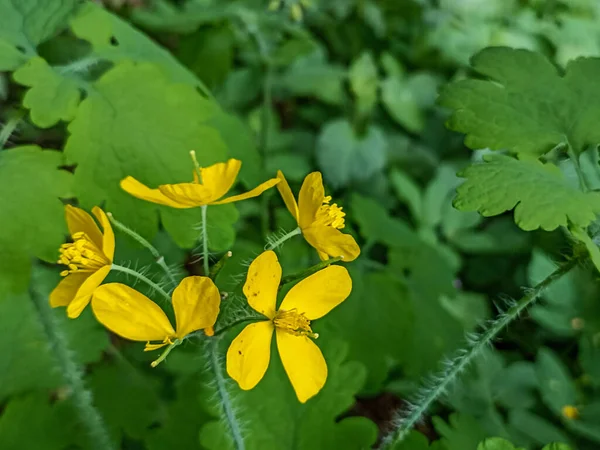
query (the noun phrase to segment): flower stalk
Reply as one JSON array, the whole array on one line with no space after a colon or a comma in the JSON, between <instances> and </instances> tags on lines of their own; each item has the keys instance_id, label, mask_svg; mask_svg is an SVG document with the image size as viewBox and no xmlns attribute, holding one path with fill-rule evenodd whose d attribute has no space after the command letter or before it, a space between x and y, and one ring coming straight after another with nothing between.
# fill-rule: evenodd
<instances>
[{"instance_id":1,"label":"flower stalk","mask_svg":"<svg viewBox=\"0 0 600 450\"><path fill-rule=\"evenodd\" d=\"M302 271L282 278L280 283L280 287L284 286L284 285L295 281L301 279L303 279L329 266L334 263L341 261L343 259L340 257L336 257L323 261L322 261Z\"/></svg>"},{"instance_id":2,"label":"flower stalk","mask_svg":"<svg viewBox=\"0 0 600 450\"><path fill-rule=\"evenodd\" d=\"M292 238L295 236L299 235L303 232L302 231L299 226L297 228L275 240L270 241L264 249L267 250L273 250L277 248L283 244L283 243Z\"/></svg>"},{"instance_id":3,"label":"flower stalk","mask_svg":"<svg viewBox=\"0 0 600 450\"><path fill-rule=\"evenodd\" d=\"M423 389L418 395L418 399L407 411L397 410L393 428L383 439L380 450L393 449L397 443L402 442L414 426L433 403L441 397L458 377L486 347L490 345L500 332L536 301L549 286L573 269L578 264L578 259L574 258L559 267L533 288L528 290L527 294L510 306L508 310L487 325L483 331L470 341L467 347L458 352L458 356L444 364L446 368L443 372L433 378L434 382L429 386Z\"/></svg>"},{"instance_id":4,"label":"flower stalk","mask_svg":"<svg viewBox=\"0 0 600 450\"><path fill-rule=\"evenodd\" d=\"M156 291L166 300L167 304L171 304L171 296L160 286L154 282L144 275L132 269L122 266L116 264L112 264L111 269L120 272L124 273L133 277L143 282Z\"/></svg>"}]
</instances>

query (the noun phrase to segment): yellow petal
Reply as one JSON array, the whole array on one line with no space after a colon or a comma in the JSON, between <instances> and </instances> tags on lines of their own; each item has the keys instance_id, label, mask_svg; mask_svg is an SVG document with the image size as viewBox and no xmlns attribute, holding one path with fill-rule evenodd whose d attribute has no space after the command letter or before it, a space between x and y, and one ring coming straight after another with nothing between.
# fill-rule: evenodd
<instances>
[{"instance_id":1,"label":"yellow petal","mask_svg":"<svg viewBox=\"0 0 600 450\"><path fill-rule=\"evenodd\" d=\"M313 274L296 284L287 294L281 304L279 309L284 311L295 310L310 320L315 320L325 315L348 297L352 289L352 280L347 270L343 266L332 265Z\"/></svg>"},{"instance_id":2,"label":"yellow petal","mask_svg":"<svg viewBox=\"0 0 600 450\"><path fill-rule=\"evenodd\" d=\"M324 197L324 189L322 180L322 176L320 172L313 172L306 176L303 183L300 191L298 200L299 212L299 224L302 229L310 226L314 222L317 212L323 203Z\"/></svg>"},{"instance_id":3,"label":"yellow petal","mask_svg":"<svg viewBox=\"0 0 600 450\"><path fill-rule=\"evenodd\" d=\"M282 172L278 170L277 174L277 178L280 179L280 183L276 186L287 208L295 219L298 224L299 220L299 210L294 196L289 185Z\"/></svg>"},{"instance_id":4,"label":"yellow petal","mask_svg":"<svg viewBox=\"0 0 600 450\"><path fill-rule=\"evenodd\" d=\"M349 234L345 234L333 227L321 225L316 225L302 230L302 234L309 244L319 251L319 255L323 260L325 255L332 257L336 257L341 256L343 262L349 262L355 260L360 254L360 248L353 237Z\"/></svg>"},{"instance_id":5,"label":"yellow petal","mask_svg":"<svg viewBox=\"0 0 600 450\"><path fill-rule=\"evenodd\" d=\"M201 181L203 186L212 194L212 199L217 200L224 196L232 187L235 182L241 167L241 161L234 159L230 159L225 163L218 163L200 170L202 179Z\"/></svg>"},{"instance_id":6,"label":"yellow petal","mask_svg":"<svg viewBox=\"0 0 600 450\"><path fill-rule=\"evenodd\" d=\"M103 229L103 234L102 245L98 248L101 248L105 256L112 262L114 257L115 245L115 237L109 220L107 216L103 210L98 207L94 207L92 211L96 218L97 218Z\"/></svg>"},{"instance_id":7,"label":"yellow petal","mask_svg":"<svg viewBox=\"0 0 600 450\"><path fill-rule=\"evenodd\" d=\"M210 203L212 205L217 205L235 202L251 198L256 197L277 184L281 181L277 178L273 178L261 184L255 188L245 193L237 195L232 196L219 201L215 201Z\"/></svg>"},{"instance_id":8,"label":"yellow petal","mask_svg":"<svg viewBox=\"0 0 600 450\"><path fill-rule=\"evenodd\" d=\"M130 194L138 198L154 203L168 206L176 208L188 208L191 206L184 205L166 196L158 189L151 189L130 176L120 181L121 188Z\"/></svg>"},{"instance_id":9,"label":"yellow petal","mask_svg":"<svg viewBox=\"0 0 600 450\"><path fill-rule=\"evenodd\" d=\"M268 250L259 255L249 266L246 283L243 288L243 292L252 308L271 319L275 316L275 311L278 288L281 278L282 270L275 252Z\"/></svg>"},{"instance_id":10,"label":"yellow petal","mask_svg":"<svg viewBox=\"0 0 600 450\"><path fill-rule=\"evenodd\" d=\"M69 304L67 308L67 313L68 317L73 319L78 317L91 300L91 297L94 292L101 284L108 274L110 272L111 266L105 266L88 276L78 290L74 298ZM72 276L71 274L66 277Z\"/></svg>"},{"instance_id":11,"label":"yellow petal","mask_svg":"<svg viewBox=\"0 0 600 450\"><path fill-rule=\"evenodd\" d=\"M82 272L80 273L72 273L63 278L51 293L49 299L51 307L67 306L75 297L80 287L90 275L90 273Z\"/></svg>"},{"instance_id":12,"label":"yellow petal","mask_svg":"<svg viewBox=\"0 0 600 450\"><path fill-rule=\"evenodd\" d=\"M177 203L179 208L191 208L206 205L219 198L204 185L195 183L180 183L178 184L172 184L160 185L158 188L159 192L168 198Z\"/></svg>"},{"instance_id":13,"label":"yellow petal","mask_svg":"<svg viewBox=\"0 0 600 450\"><path fill-rule=\"evenodd\" d=\"M302 404L318 393L324 385L327 377L327 366L321 351L311 339L304 335L298 336L280 329L276 329L277 343L278 350L285 370L296 393L298 399Z\"/></svg>"},{"instance_id":14,"label":"yellow petal","mask_svg":"<svg viewBox=\"0 0 600 450\"><path fill-rule=\"evenodd\" d=\"M118 283L109 283L98 288L93 295L92 308L98 321L115 333L127 339L138 341L162 341L167 337L174 336L175 332L165 314L158 305L137 291L125 285Z\"/></svg>"},{"instance_id":15,"label":"yellow petal","mask_svg":"<svg viewBox=\"0 0 600 450\"><path fill-rule=\"evenodd\" d=\"M176 321L177 337L182 338L192 332L202 329L212 327L215 323L219 312L221 297L218 289L210 278L199 276L191 276L183 279L179 285L175 288L172 298Z\"/></svg>"},{"instance_id":16,"label":"yellow petal","mask_svg":"<svg viewBox=\"0 0 600 450\"><path fill-rule=\"evenodd\" d=\"M101 249L103 240L102 233L93 219L92 216L82 209L69 205L65 205L65 211L66 221L68 226L69 232L72 235L78 232L84 232L99 249Z\"/></svg>"},{"instance_id":17,"label":"yellow petal","mask_svg":"<svg viewBox=\"0 0 600 450\"><path fill-rule=\"evenodd\" d=\"M231 378L235 380L243 390L248 390L254 388L263 377L268 367L270 359L270 349L274 326L271 321L263 321L248 325L242 331L233 341L230 346L227 353L227 372Z\"/></svg>"},{"instance_id":18,"label":"yellow petal","mask_svg":"<svg viewBox=\"0 0 600 450\"><path fill-rule=\"evenodd\" d=\"M170 344L167 342L165 342L153 344L149 342L147 342L144 348L144 352L157 350L158 349Z\"/></svg>"}]
</instances>

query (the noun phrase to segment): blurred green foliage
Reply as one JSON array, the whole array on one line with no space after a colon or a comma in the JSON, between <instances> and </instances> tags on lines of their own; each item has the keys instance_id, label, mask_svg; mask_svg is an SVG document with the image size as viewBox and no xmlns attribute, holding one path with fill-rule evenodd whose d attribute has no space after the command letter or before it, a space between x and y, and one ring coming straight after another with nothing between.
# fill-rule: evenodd
<instances>
[{"instance_id":1,"label":"blurred green foliage","mask_svg":"<svg viewBox=\"0 0 600 450\"><path fill-rule=\"evenodd\" d=\"M282 170L296 190L308 171L322 170L326 186L347 214L347 226L362 245L362 257L348 266L355 284L350 298L314 327L330 369L324 391L304 405L298 403L277 356L263 381L253 391L243 392L233 383L226 384L247 449L364 449L378 445L398 407L402 410L428 373L437 369L440 360L464 345L464 337L504 309L504 298L516 298L549 275L565 257L592 257L551 286L537 305L505 331L496 346L486 349L403 442L396 443L393 450L590 450L600 447L600 333L598 225L600 172L597 153L600 61L600 49L600 4L595 0L326 0L269 2L256 0L168 0L106 1L104 5L72 0L0 0L0 305L1 352L0 373L0 446L1 450L92 449L27 289L46 297L60 278L53 263L66 234L61 199L89 209L97 204L149 240L181 272L198 273L197 245L200 210L176 210L145 203L122 192L117 182L129 174L151 186L191 180L190 149L204 166L231 157L242 159L241 183L248 188ZM75 322L56 309L51 315L63 332L117 449L239 449L232 440L209 364L215 354L194 341L179 348L157 369L149 369L150 356L99 326L89 309ZM247 262L262 250L267 234L296 227L273 191L260 199L210 208L208 220L209 245L215 255L232 248L235 254L217 280L221 290L231 294L222 306L225 316L244 306L239 287ZM164 282L152 259L126 236L118 235L116 261L127 261L158 282ZM279 250L285 276L318 261L312 249L298 238ZM564 406L577 407L578 417L566 417ZM119 273L112 279L131 284Z\"/></svg>"}]
</instances>

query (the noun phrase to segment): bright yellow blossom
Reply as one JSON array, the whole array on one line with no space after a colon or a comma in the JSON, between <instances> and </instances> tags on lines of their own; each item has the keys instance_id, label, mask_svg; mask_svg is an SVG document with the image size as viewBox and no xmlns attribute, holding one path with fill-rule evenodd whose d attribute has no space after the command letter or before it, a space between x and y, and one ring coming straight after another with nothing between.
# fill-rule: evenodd
<instances>
[{"instance_id":1,"label":"bright yellow blossom","mask_svg":"<svg viewBox=\"0 0 600 450\"><path fill-rule=\"evenodd\" d=\"M194 178L193 182L160 185L157 189L151 189L130 176L122 180L120 184L122 189L136 197L151 202L176 208L183 209L209 205L216 205L234 202L258 196L266 190L279 183L279 179L274 178L265 182L248 192L223 199L221 198L232 188L241 167L241 160L231 159L224 163L219 163L199 169L200 178L195 170L193 174Z\"/></svg>"},{"instance_id":2,"label":"bright yellow blossom","mask_svg":"<svg viewBox=\"0 0 600 450\"><path fill-rule=\"evenodd\" d=\"M191 276L183 279L172 294L172 301L176 322L176 331L172 326L167 316L159 306L144 295L125 285L118 283L111 283L103 285L94 292L92 303L92 309L99 322L115 333L127 339L138 341L147 341L145 351L151 351L172 343L176 339L182 339L189 334L200 329L205 329L208 334L212 334L212 328L218 316L221 298L218 289L210 278L199 276ZM150 341L159 341L159 343L150 343Z\"/></svg>"},{"instance_id":3,"label":"bright yellow blossom","mask_svg":"<svg viewBox=\"0 0 600 450\"><path fill-rule=\"evenodd\" d=\"M340 266L330 266L317 272L298 283L287 293L278 310L276 310L276 299L282 272L276 254L272 251L266 251L257 257L250 266L243 290L250 306L267 317L267 320L250 324L235 338L227 352L227 372L245 391L254 388L262 378L268 368L272 335L275 330L277 341L277 347L286 372L300 402L304 403L319 392L325 383L327 375L327 365L320 350L312 340L318 337L310 327L311 322L325 315L348 297L352 288L352 281L346 269Z\"/></svg>"},{"instance_id":4,"label":"bright yellow blossom","mask_svg":"<svg viewBox=\"0 0 600 450\"><path fill-rule=\"evenodd\" d=\"M345 214L337 204L330 204L331 196L325 196L321 172L313 172L306 176L302 185L297 203L293 194L282 172L278 171L277 176L281 181L277 186L286 206L296 221L306 241L317 250L321 259L325 260L331 257L341 257L346 262L356 259L360 253L360 248L352 236L341 232L345 225Z\"/></svg>"},{"instance_id":5,"label":"bright yellow blossom","mask_svg":"<svg viewBox=\"0 0 600 450\"><path fill-rule=\"evenodd\" d=\"M66 219L69 231L74 242L61 245L59 263L69 267L60 274L65 277L50 294L50 303L52 307L67 306L67 313L70 318L77 318L90 301L93 292L98 288L110 271L114 255L115 243L114 234L106 214L98 207L93 207L92 212L103 227L103 232L101 232L94 220L88 213L81 209L67 204L65 210Z\"/></svg>"}]
</instances>

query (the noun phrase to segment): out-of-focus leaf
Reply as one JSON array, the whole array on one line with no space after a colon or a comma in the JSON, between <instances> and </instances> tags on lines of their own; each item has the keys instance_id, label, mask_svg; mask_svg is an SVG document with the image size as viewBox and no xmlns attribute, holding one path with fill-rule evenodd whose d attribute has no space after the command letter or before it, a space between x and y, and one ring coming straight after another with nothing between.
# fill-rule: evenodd
<instances>
[{"instance_id":1,"label":"out-of-focus leaf","mask_svg":"<svg viewBox=\"0 0 600 450\"><path fill-rule=\"evenodd\" d=\"M542 445L551 442L565 442L570 441L568 437L561 429L544 418L538 415L522 409L514 409L509 414L509 423L513 429L524 435L534 443L538 445Z\"/></svg>"},{"instance_id":2,"label":"out-of-focus leaf","mask_svg":"<svg viewBox=\"0 0 600 450\"><path fill-rule=\"evenodd\" d=\"M433 423L437 432L442 436L441 440L446 450L463 450L476 448L479 442L486 438L486 434L481 428L477 421L473 417L466 414L459 414L455 413L450 415L448 423L438 417L433 417Z\"/></svg>"},{"instance_id":3,"label":"out-of-focus leaf","mask_svg":"<svg viewBox=\"0 0 600 450\"><path fill-rule=\"evenodd\" d=\"M375 106L377 102L378 84L378 79L377 68L374 59L370 53L366 52L360 55L350 66L348 75L351 88L356 98L358 111L360 115L364 116L369 114Z\"/></svg>"},{"instance_id":4,"label":"out-of-focus leaf","mask_svg":"<svg viewBox=\"0 0 600 450\"><path fill-rule=\"evenodd\" d=\"M542 348L538 353L536 361L536 371L539 382L540 393L544 402L557 416L561 417L563 407L568 406L574 406L577 402L577 397L575 385L564 363L558 358L554 352L547 348Z\"/></svg>"}]
</instances>

